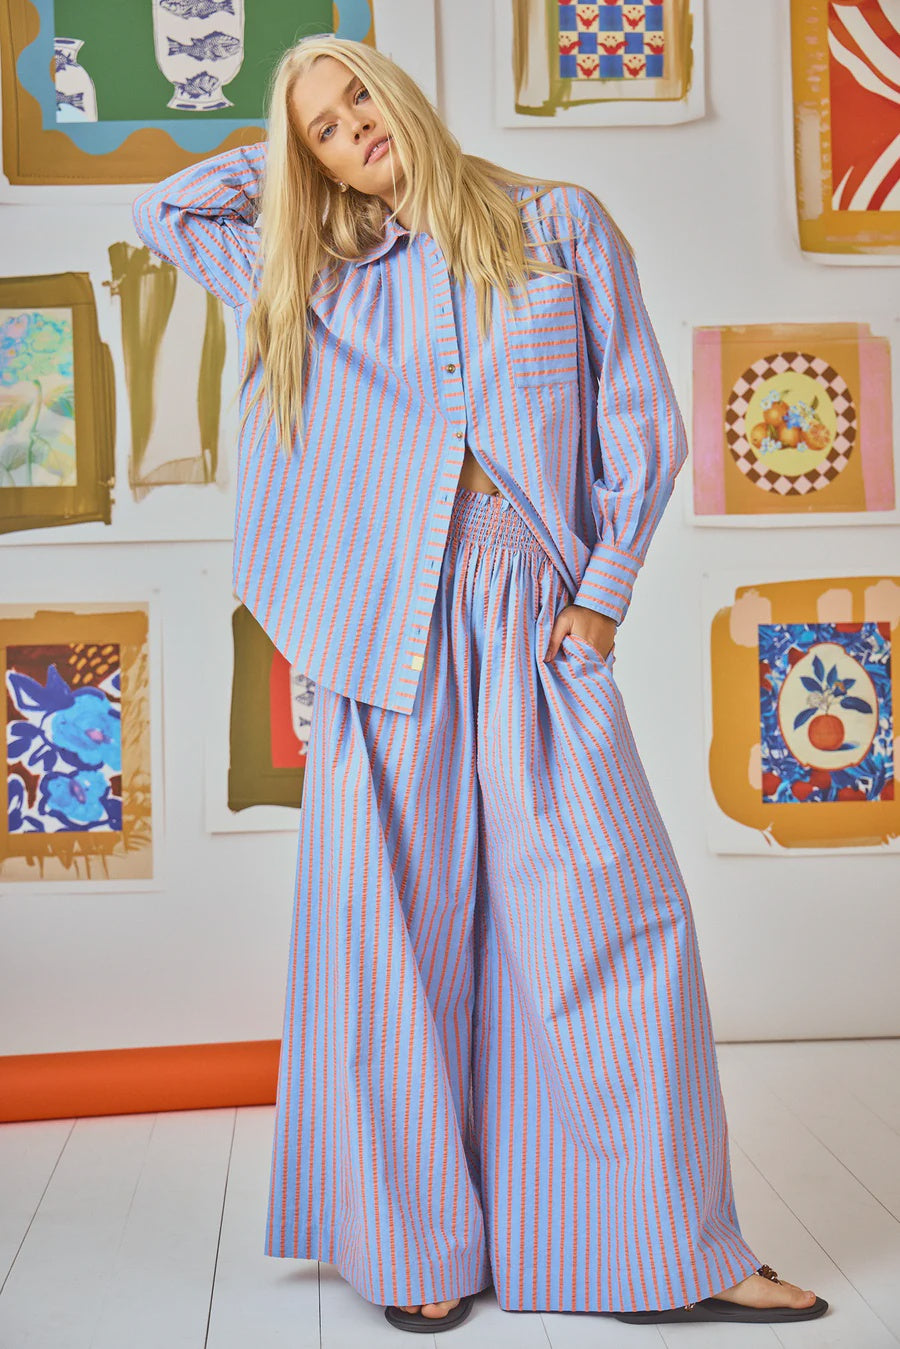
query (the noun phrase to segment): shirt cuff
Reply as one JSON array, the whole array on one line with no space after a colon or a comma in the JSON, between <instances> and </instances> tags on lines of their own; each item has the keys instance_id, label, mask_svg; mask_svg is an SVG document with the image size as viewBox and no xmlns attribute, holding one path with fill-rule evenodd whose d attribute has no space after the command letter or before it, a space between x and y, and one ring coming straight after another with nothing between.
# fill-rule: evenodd
<instances>
[{"instance_id":1,"label":"shirt cuff","mask_svg":"<svg viewBox=\"0 0 900 1349\"><path fill-rule=\"evenodd\" d=\"M588 607L615 619L620 624L630 604L635 580L643 560L599 541L595 547L573 600L574 604Z\"/></svg>"}]
</instances>

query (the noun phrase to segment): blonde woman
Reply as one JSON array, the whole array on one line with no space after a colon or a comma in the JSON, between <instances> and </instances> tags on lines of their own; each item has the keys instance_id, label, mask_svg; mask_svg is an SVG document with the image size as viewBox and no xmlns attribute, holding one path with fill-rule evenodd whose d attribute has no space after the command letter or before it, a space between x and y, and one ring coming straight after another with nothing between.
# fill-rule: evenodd
<instances>
[{"instance_id":1,"label":"blonde woman","mask_svg":"<svg viewBox=\"0 0 900 1349\"><path fill-rule=\"evenodd\" d=\"M608 1312L630 1321L791 1321L821 1315L828 1304L762 1265L742 1236L734 1205L720 1080L690 900L635 745L613 669L616 631L687 449L682 418L644 303L630 246L598 199L583 186L534 180L462 151L412 78L368 45L319 34L285 51L270 83L267 142L231 149L175 174L134 201L140 238L233 307L243 364L233 585L280 650L317 684L304 782L266 1232L268 1255L329 1261L397 1327L434 1332L460 1323L479 1291L493 1286L501 1309Z\"/></svg>"}]
</instances>

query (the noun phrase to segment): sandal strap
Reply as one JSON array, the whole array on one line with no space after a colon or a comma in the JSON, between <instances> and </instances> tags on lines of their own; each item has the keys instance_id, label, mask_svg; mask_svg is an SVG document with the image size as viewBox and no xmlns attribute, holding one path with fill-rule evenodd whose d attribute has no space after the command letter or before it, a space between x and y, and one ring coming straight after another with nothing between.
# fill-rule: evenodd
<instances>
[{"instance_id":1,"label":"sandal strap","mask_svg":"<svg viewBox=\"0 0 900 1349\"><path fill-rule=\"evenodd\" d=\"M781 1284L782 1282L773 1268L765 1263L759 1267L757 1272L767 1278ZM695 1302L690 1302L686 1304L682 1304L683 1309L691 1309L698 1304Z\"/></svg>"}]
</instances>

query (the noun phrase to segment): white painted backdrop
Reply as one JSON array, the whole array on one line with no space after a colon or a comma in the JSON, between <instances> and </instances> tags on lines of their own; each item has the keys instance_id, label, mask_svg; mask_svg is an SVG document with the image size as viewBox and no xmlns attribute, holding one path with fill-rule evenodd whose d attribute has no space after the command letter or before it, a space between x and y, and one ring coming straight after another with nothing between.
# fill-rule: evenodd
<instances>
[{"instance_id":1,"label":"white painted backdrop","mask_svg":"<svg viewBox=\"0 0 900 1349\"><path fill-rule=\"evenodd\" d=\"M296 858L293 832L208 833L203 737L209 696L223 699L225 672L207 658L214 646L209 586L230 590L230 542L76 542L74 527L52 544L39 544L25 532L0 550L0 603L37 590L91 598L111 585L122 598L156 597L162 622L164 826L160 831L159 888L144 893L67 891L46 896L30 886L0 888L0 1054L279 1038ZM808 570L900 571L900 526L768 530L692 528L685 517L690 465L680 475L617 642L616 672L645 765L692 896L716 1034L721 1040L900 1035L897 958L900 935L900 865L896 856L778 858L715 856L706 849L702 573L737 569L750 582L758 566ZM464 149L526 172L584 183L605 200L636 247L643 290L688 419L690 329L693 324L854 319L897 338L897 272L889 267L818 266L802 257L795 243L791 170L787 0L711 0L707 9L707 117L673 127L498 128L494 114L489 8L479 0L436 0L437 105ZM127 430L117 310L103 299L107 243L133 237L128 205L91 202L0 205L0 253L3 275L90 269L99 298L101 334L114 351L119 396L118 465L122 484ZM427 84L430 52L409 47L411 28L402 22L385 48ZM234 388L233 322L229 315L226 401Z\"/></svg>"}]
</instances>

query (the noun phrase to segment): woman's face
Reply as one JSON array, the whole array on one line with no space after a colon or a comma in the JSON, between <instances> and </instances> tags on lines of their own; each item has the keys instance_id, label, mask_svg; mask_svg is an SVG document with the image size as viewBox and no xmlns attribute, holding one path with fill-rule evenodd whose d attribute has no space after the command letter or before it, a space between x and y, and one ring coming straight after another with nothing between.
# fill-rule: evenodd
<instances>
[{"instance_id":1,"label":"woman's face","mask_svg":"<svg viewBox=\"0 0 900 1349\"><path fill-rule=\"evenodd\" d=\"M295 128L319 161L326 175L366 194L379 196L391 206L395 176L399 186L401 174L397 162L392 173L392 143L376 148L374 157L367 159L368 152L387 135L379 112L361 79L334 57L321 57L295 83L290 97Z\"/></svg>"}]
</instances>

